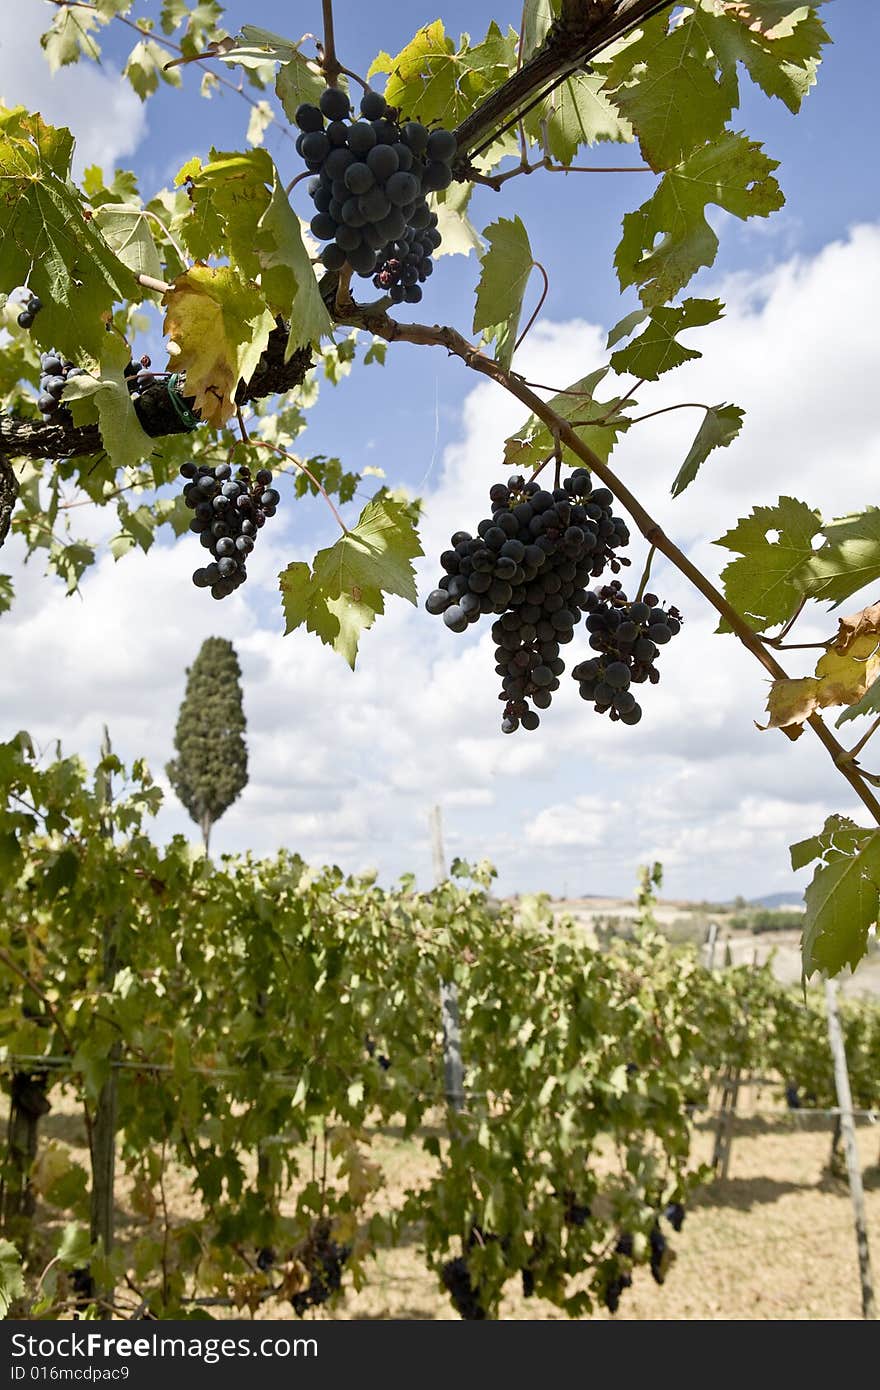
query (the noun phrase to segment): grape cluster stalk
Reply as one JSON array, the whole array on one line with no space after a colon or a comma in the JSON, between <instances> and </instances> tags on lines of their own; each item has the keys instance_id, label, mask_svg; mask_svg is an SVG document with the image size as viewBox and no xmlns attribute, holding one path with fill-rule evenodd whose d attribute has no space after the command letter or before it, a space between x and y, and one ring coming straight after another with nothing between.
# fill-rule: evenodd
<instances>
[{"instance_id":1,"label":"grape cluster stalk","mask_svg":"<svg viewBox=\"0 0 880 1390\"><path fill-rule=\"evenodd\" d=\"M233 593L247 578L246 560L254 548L258 531L275 513L281 495L271 485L273 476L270 470L260 468L253 477L246 466L239 467L234 478L231 465L225 462L215 466L185 462L179 471L187 481L183 494L185 505L195 513L190 527L213 558L207 566L196 569L192 577L197 588L209 588L213 598L221 599Z\"/></svg>"},{"instance_id":2,"label":"grape cluster stalk","mask_svg":"<svg viewBox=\"0 0 880 1390\"><path fill-rule=\"evenodd\" d=\"M456 153L456 139L449 130L428 128L415 120L400 124L396 113L379 93L367 89L360 102L360 117L355 117L348 95L337 87L326 88L318 105L303 102L294 115L300 133L295 146L314 176L308 186L316 211L309 226L316 239L327 242L319 259L329 271L340 271L347 267L385 292L393 303L419 303L422 298L422 285L433 271L432 254L441 243L437 214L427 204L427 194L447 188L453 177L451 165Z\"/></svg>"}]
</instances>

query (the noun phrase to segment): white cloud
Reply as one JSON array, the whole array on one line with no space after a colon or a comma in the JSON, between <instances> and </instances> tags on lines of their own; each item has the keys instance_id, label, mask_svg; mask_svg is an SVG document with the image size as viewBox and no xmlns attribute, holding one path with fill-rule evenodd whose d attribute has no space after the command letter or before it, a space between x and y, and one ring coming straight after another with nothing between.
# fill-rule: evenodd
<instances>
[{"instance_id":1,"label":"white cloud","mask_svg":"<svg viewBox=\"0 0 880 1390\"><path fill-rule=\"evenodd\" d=\"M51 23L52 13L49 7L31 0L3 0L0 34L0 98L10 106L21 105L40 113L49 124L69 127L76 138L74 169L76 175L93 162L111 172L122 157L131 154L145 135L147 123L143 104L114 67L85 60L51 75L38 39Z\"/></svg>"},{"instance_id":2,"label":"white cloud","mask_svg":"<svg viewBox=\"0 0 880 1390\"><path fill-rule=\"evenodd\" d=\"M662 655L662 684L645 692L645 717L636 729L613 726L582 703L567 676L538 733L501 737L491 636L481 629L457 639L439 622L395 599L363 642L356 675L307 633L282 638L273 581L292 549L266 530L246 590L216 606L188 583L195 560L190 541L98 565L84 583L85 600L70 600L33 565L15 570L20 599L4 622L0 693L5 731L27 726L40 738L94 754L105 718L123 756L145 753L158 771L168 758L186 668L205 636L222 633L235 643L243 666L251 764L250 786L214 831L217 850L282 845L353 871L376 863L385 877L412 868L431 881L426 814L435 801L446 805L447 854L496 859L502 891L627 892L647 858L665 860L669 893L718 899L791 887L787 844L814 832L833 808L859 814L846 785L809 734L792 745L781 734L756 732L766 693L765 676L735 638L714 636L714 612L668 564L658 565L651 584L687 614L683 633ZM712 456L685 497L672 503L668 488L700 420L696 411L678 411L645 423L626 436L615 466L704 571L716 575L728 556L710 543L753 505L790 492L834 515L872 502L880 439L870 386L880 372L871 290L880 272L880 228L863 227L811 260L789 262L751 281L739 276L726 320L690 340L705 344L706 358L640 394L644 412L678 400L739 400L749 411L742 440ZM436 556L459 526L471 528L483 513L488 486L500 475L501 442L523 415L517 404L486 382L463 402L460 433L432 472L419 574L422 593L436 582ZM564 384L602 361L604 330L585 322L542 325L531 334L521 369L532 379ZM160 833L192 828L172 798L159 820ZM820 614L805 626L808 639L824 631ZM645 546L632 546L636 574Z\"/></svg>"}]
</instances>

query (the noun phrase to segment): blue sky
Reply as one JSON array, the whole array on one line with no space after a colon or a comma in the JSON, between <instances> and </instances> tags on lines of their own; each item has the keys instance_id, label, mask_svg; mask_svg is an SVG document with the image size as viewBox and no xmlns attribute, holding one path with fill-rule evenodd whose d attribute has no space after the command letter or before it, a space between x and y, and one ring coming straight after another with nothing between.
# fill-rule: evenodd
<instances>
[{"instance_id":1,"label":"blue sky","mask_svg":"<svg viewBox=\"0 0 880 1390\"><path fill-rule=\"evenodd\" d=\"M376 863L385 878L409 868L430 878L425 813L434 800L445 806L449 852L496 860L502 891L629 892L640 861L663 858L670 895L721 898L792 888L786 845L816 830L830 809L854 810L842 781L809 743L756 732L766 693L760 672L731 639L712 637L713 617L668 568L656 571L655 586L688 615L641 725L624 738L564 689L536 734L501 738L488 637L477 633L461 639L397 601L364 641L356 675L304 633L283 639L274 579L282 565L333 539L333 523L319 502L282 506L245 590L217 608L187 583L194 560L185 543L98 566L74 601L8 546L0 559L13 567L21 600L4 624L5 663L0 672L6 731L23 725L91 756L106 718L123 756L145 752L157 772L167 759L185 669L203 637L220 631L236 642L245 673L253 777L245 795L216 829L217 849L284 844L353 869ZM753 228L719 217L720 258L698 287L728 301L727 319L692 338L706 355L641 398L646 411L680 400L735 400L748 410L742 440L710 461L697 484L673 505L667 490L698 421L681 411L633 431L617 455L620 470L697 562L716 577L726 556L710 543L755 504L791 492L833 516L874 502L880 435L871 407L880 358L871 304L880 268L872 62L880 36L880 13L868 0L835 1L822 9L835 43L799 118L748 88L737 124L779 158L787 208ZM518 408L437 351L401 346L389 350L387 367L354 372L337 390L324 389L303 442L306 452L336 454L353 469L369 463L426 495L425 546L436 557L450 531L476 523L490 482L503 473L500 444L522 418ZM104 71L67 71L51 81L36 46L41 0L5 0L0 47L0 94L72 127L86 158L135 168L148 195L195 152L243 146L248 107L230 92L202 102L191 70L182 91L164 89L142 109L113 73L133 37L121 28L108 35ZM605 332L632 304L618 295L611 262L622 214L650 194L651 175L534 176L475 194L471 216L479 229L499 215L521 214L552 284L541 323L523 350L522 370L560 386L602 362ZM363 72L379 47L394 52L438 10L411 5L337 3L337 43L345 64ZM441 258L418 314L470 331L477 269L474 258ZM251 21L294 37L319 25L319 4L229 4L228 28ZM517 25L518 9L454 3L441 11L450 31L483 34L491 18ZM639 162L630 146L599 146L589 162ZM292 146L269 129L266 145L292 176ZM173 800L159 818L161 833L190 827ZM419 565L420 587L432 587L436 562ZM831 630L819 616L803 640ZM107 523L95 515L88 533L105 536Z\"/></svg>"}]
</instances>

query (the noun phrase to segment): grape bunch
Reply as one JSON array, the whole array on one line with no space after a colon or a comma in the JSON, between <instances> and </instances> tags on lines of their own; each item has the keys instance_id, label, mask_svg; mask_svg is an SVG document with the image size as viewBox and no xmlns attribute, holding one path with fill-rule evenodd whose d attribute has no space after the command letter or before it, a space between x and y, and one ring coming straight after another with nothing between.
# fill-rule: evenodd
<instances>
[{"instance_id":1,"label":"grape bunch","mask_svg":"<svg viewBox=\"0 0 880 1390\"><path fill-rule=\"evenodd\" d=\"M630 1273L621 1268L615 1260L609 1270L604 1284L603 1299L606 1308L613 1314L618 1311L621 1296L624 1291L632 1286L632 1277Z\"/></svg>"},{"instance_id":2,"label":"grape bunch","mask_svg":"<svg viewBox=\"0 0 880 1390\"><path fill-rule=\"evenodd\" d=\"M562 1193L565 1202L564 1219L565 1224L581 1228L585 1226L592 1216L591 1206L580 1201L573 1190L567 1189Z\"/></svg>"},{"instance_id":3,"label":"grape bunch","mask_svg":"<svg viewBox=\"0 0 880 1390\"><path fill-rule=\"evenodd\" d=\"M454 533L450 548L439 557L445 573L426 601L426 610L440 616L452 631L460 633L486 613L499 615L491 630L496 644L496 670L502 678L503 733L536 729L541 719L537 711L548 709L565 667L559 648L573 640L575 626L593 603L586 584L609 568L616 574L628 561L615 553L630 540L625 521L612 515L613 496L607 488L594 489L587 469L577 469L551 492L517 474L489 489L492 516L479 522L475 538L467 532Z\"/></svg>"},{"instance_id":4,"label":"grape bunch","mask_svg":"<svg viewBox=\"0 0 880 1390\"><path fill-rule=\"evenodd\" d=\"M650 1233L650 1269L653 1278L658 1285L662 1285L674 1257L673 1253L665 1237L656 1223Z\"/></svg>"},{"instance_id":5,"label":"grape bunch","mask_svg":"<svg viewBox=\"0 0 880 1390\"><path fill-rule=\"evenodd\" d=\"M183 494L185 505L195 513L190 527L213 558L210 564L193 572L193 583L200 588L209 588L214 599L221 599L233 593L247 579L246 560L253 549L258 531L275 512L281 496L272 485L272 473L267 469L259 469L252 479L250 469L244 466L238 468L235 479L231 465L225 463L213 466L185 462L179 471L187 481Z\"/></svg>"},{"instance_id":6,"label":"grape bunch","mask_svg":"<svg viewBox=\"0 0 880 1390\"><path fill-rule=\"evenodd\" d=\"M48 352L41 354L40 361L41 373L39 381L40 392L37 403L44 422L51 422L60 419L70 420L70 412L61 402L62 393L67 380L77 376L86 374L83 369L66 360L53 348Z\"/></svg>"},{"instance_id":7,"label":"grape bunch","mask_svg":"<svg viewBox=\"0 0 880 1390\"><path fill-rule=\"evenodd\" d=\"M369 1057L375 1058L380 1068L384 1071L390 1070L392 1064L389 1058L383 1053L377 1053L376 1044L374 1040L368 1035L365 1036L365 1048Z\"/></svg>"},{"instance_id":8,"label":"grape bunch","mask_svg":"<svg viewBox=\"0 0 880 1390\"><path fill-rule=\"evenodd\" d=\"M433 271L432 254L441 242L437 215L429 209L425 194L447 188L452 180L451 162L456 154L455 136L445 129L430 130L415 120L401 125L381 95L368 89L360 101L360 118L355 117L348 97L340 88L326 87L318 106L303 102L294 115L301 132L295 146L314 176L307 187L317 210L309 225L316 239L327 242L320 259L327 270L339 271L347 266L385 292L393 303L418 303L422 297L421 285Z\"/></svg>"},{"instance_id":9,"label":"grape bunch","mask_svg":"<svg viewBox=\"0 0 880 1390\"><path fill-rule=\"evenodd\" d=\"M684 1206L679 1202L674 1202L667 1205L664 1214L675 1232L680 1232L684 1223L686 1214Z\"/></svg>"},{"instance_id":10,"label":"grape bunch","mask_svg":"<svg viewBox=\"0 0 880 1390\"><path fill-rule=\"evenodd\" d=\"M442 1282L456 1311L463 1320L486 1320L486 1313L479 1301L477 1293L472 1285L467 1260L463 1257L455 1257L444 1264L441 1271Z\"/></svg>"},{"instance_id":11,"label":"grape bunch","mask_svg":"<svg viewBox=\"0 0 880 1390\"><path fill-rule=\"evenodd\" d=\"M17 317L17 324L24 329L30 329L36 316L43 307L41 299L31 291L25 290L27 298L23 300L23 306Z\"/></svg>"},{"instance_id":12,"label":"grape bunch","mask_svg":"<svg viewBox=\"0 0 880 1390\"><path fill-rule=\"evenodd\" d=\"M124 369L124 376L131 400L134 404L139 400L141 392L149 385L155 381L155 375L150 371L151 363L151 358L144 353L137 363L131 361Z\"/></svg>"},{"instance_id":13,"label":"grape bunch","mask_svg":"<svg viewBox=\"0 0 880 1390\"><path fill-rule=\"evenodd\" d=\"M578 664L572 672L582 698L593 703L597 713L608 713L611 719L632 726L641 720L642 710L631 689L631 685L647 682L655 685L661 677L655 663L661 648L680 632L682 617L675 607L663 610L656 595L650 594L631 602L623 591L620 581L613 581L588 597L586 627L590 634L590 645L599 655Z\"/></svg>"},{"instance_id":14,"label":"grape bunch","mask_svg":"<svg viewBox=\"0 0 880 1390\"><path fill-rule=\"evenodd\" d=\"M297 1316L302 1317L309 1307L317 1307L327 1302L341 1287L343 1268L351 1252L351 1246L337 1244L331 1237L331 1223L325 1218L320 1218L311 1234L305 1256L305 1260L310 1276L310 1282L306 1289L294 1293L291 1300L292 1307Z\"/></svg>"}]
</instances>

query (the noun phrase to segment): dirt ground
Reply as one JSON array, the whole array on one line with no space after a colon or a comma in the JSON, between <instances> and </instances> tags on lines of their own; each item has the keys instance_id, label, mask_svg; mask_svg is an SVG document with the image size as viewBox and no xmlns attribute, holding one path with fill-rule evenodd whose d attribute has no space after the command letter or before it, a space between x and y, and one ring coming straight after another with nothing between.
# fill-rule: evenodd
<instances>
[{"instance_id":1,"label":"dirt ground","mask_svg":"<svg viewBox=\"0 0 880 1390\"><path fill-rule=\"evenodd\" d=\"M792 1115L782 1109L771 1115L751 1113L757 1105L763 1113L770 1103L767 1094L756 1098L747 1092L733 1145L730 1176L703 1190L689 1209L681 1234L671 1237L678 1257L662 1289L655 1285L647 1270L637 1270L633 1288L625 1292L617 1318L644 1320L856 1319L861 1316L860 1288L850 1200L846 1181L828 1176L831 1121ZM369 1270L369 1285L359 1293L348 1291L337 1304L316 1314L338 1320L371 1319L455 1320L455 1313L422 1261L416 1232L412 1244L380 1253ZM387 1180L378 1205L392 1205L404 1188L424 1179L428 1163L419 1142L384 1133L374 1135L371 1157L383 1167ZM880 1123L862 1122L858 1134L876 1282L880 1266ZM71 1144L81 1162L86 1158L80 1121L65 1101L45 1121L44 1135ZM525 1301L513 1280L501 1311L506 1320L554 1319L563 1316L553 1306L536 1299ZM172 1221L196 1213L186 1174L178 1170L168 1175L167 1194ZM124 1179L119 1185L118 1234L123 1245L144 1232L144 1221L131 1213ZM696 1128L694 1161L708 1161L714 1137L708 1123ZM268 1303L257 1314L262 1318L290 1318L290 1305ZM219 1316L237 1317L235 1310L216 1310Z\"/></svg>"}]
</instances>

